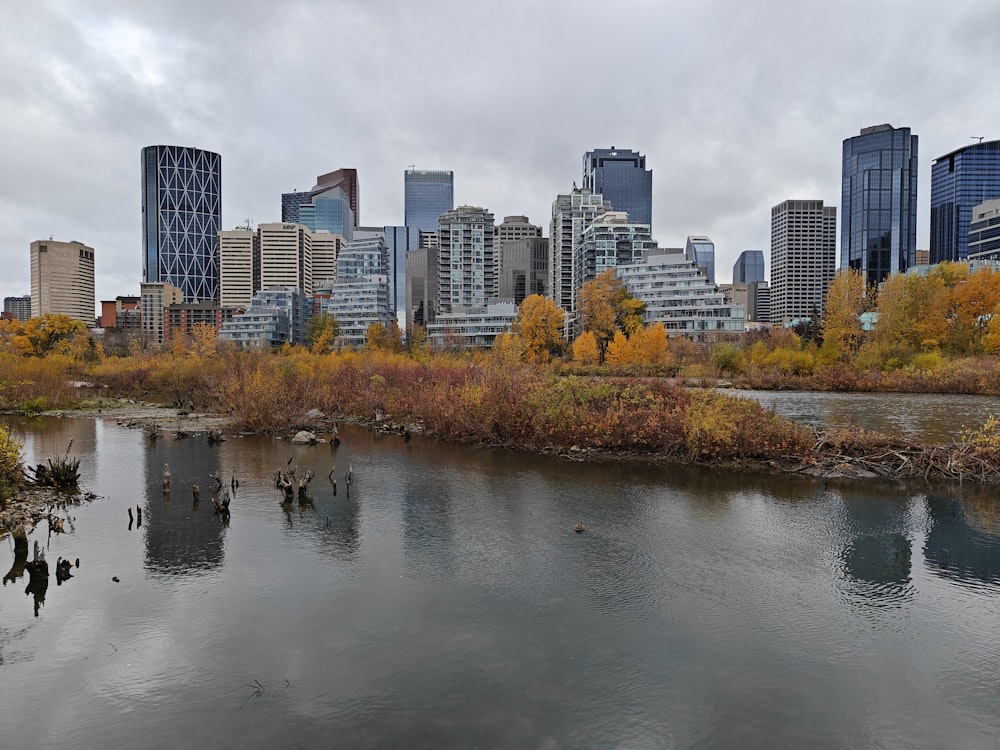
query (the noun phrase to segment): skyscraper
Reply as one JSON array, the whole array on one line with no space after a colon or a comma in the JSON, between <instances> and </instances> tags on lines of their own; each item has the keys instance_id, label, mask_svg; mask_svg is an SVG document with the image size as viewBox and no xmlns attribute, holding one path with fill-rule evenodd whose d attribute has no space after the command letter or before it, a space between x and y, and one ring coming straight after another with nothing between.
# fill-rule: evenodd
<instances>
[{"instance_id":1,"label":"skyscraper","mask_svg":"<svg viewBox=\"0 0 1000 750\"><path fill-rule=\"evenodd\" d=\"M503 222L495 227L494 247L496 260L496 272L495 276L496 288L488 295L499 299L503 295L500 290L501 278L505 274L504 261L507 256L504 251L506 246L515 242L530 238L538 239L542 237L543 232L541 227L531 224L527 216L521 215L505 216Z\"/></svg>"},{"instance_id":2,"label":"skyscraper","mask_svg":"<svg viewBox=\"0 0 1000 750\"><path fill-rule=\"evenodd\" d=\"M454 208L454 177L452 171L441 171L419 170L412 168L404 172L404 225L408 227L413 235L411 247L419 247L419 231L434 232L438 230L440 216Z\"/></svg>"},{"instance_id":3,"label":"skyscraper","mask_svg":"<svg viewBox=\"0 0 1000 750\"><path fill-rule=\"evenodd\" d=\"M862 273L867 283L880 284L890 274L904 271L915 264L918 162L918 138L910 133L910 128L893 128L889 123L861 129L860 135L843 140L841 247L841 268L852 268ZM773 290L772 295L772 310L776 310Z\"/></svg>"},{"instance_id":4,"label":"skyscraper","mask_svg":"<svg viewBox=\"0 0 1000 750\"><path fill-rule=\"evenodd\" d=\"M688 260L695 262L705 275L710 284L715 284L715 247L713 241L705 236L689 236L686 241L685 256Z\"/></svg>"},{"instance_id":5,"label":"skyscraper","mask_svg":"<svg viewBox=\"0 0 1000 750\"><path fill-rule=\"evenodd\" d=\"M741 253L733 267L733 275L732 279L733 283L748 283L765 281L765 264L763 251L757 250L748 250Z\"/></svg>"},{"instance_id":6,"label":"skyscraper","mask_svg":"<svg viewBox=\"0 0 1000 750\"><path fill-rule=\"evenodd\" d=\"M76 241L64 242L49 240L41 240L30 243L31 318L47 314L63 314L93 326L95 321L94 249Z\"/></svg>"},{"instance_id":7,"label":"skyscraper","mask_svg":"<svg viewBox=\"0 0 1000 750\"><path fill-rule=\"evenodd\" d=\"M600 194L611 203L613 210L628 212L630 221L640 224L652 225L652 171L646 169L644 155L628 149L616 149L612 145L612 149L595 149L586 153L583 158L583 187L595 194Z\"/></svg>"},{"instance_id":8,"label":"skyscraper","mask_svg":"<svg viewBox=\"0 0 1000 750\"><path fill-rule=\"evenodd\" d=\"M143 281L147 283L169 283L181 289L186 301L219 301L219 264L218 233L221 228L221 158L219 154L195 148L159 145L142 148L142 159Z\"/></svg>"},{"instance_id":9,"label":"skyscraper","mask_svg":"<svg viewBox=\"0 0 1000 750\"><path fill-rule=\"evenodd\" d=\"M301 223L299 212L301 206L311 204L313 199L335 190L339 189L350 209L354 224L360 224L359 208L360 200L360 192L357 169L352 168L342 168L317 177L315 186L309 192L302 192L296 191L282 194L282 208L281 219L282 223ZM317 231L314 227L311 231Z\"/></svg>"},{"instance_id":10,"label":"skyscraper","mask_svg":"<svg viewBox=\"0 0 1000 750\"><path fill-rule=\"evenodd\" d=\"M930 263L964 260L968 257L968 236L973 206L994 198L1000 198L1000 139L964 146L940 157L932 162L931 173L930 226Z\"/></svg>"},{"instance_id":11,"label":"skyscraper","mask_svg":"<svg viewBox=\"0 0 1000 750\"><path fill-rule=\"evenodd\" d=\"M822 314L825 297L836 270L836 207L824 207L822 200L789 200L771 208L771 265L770 306L771 322L781 324Z\"/></svg>"}]
</instances>

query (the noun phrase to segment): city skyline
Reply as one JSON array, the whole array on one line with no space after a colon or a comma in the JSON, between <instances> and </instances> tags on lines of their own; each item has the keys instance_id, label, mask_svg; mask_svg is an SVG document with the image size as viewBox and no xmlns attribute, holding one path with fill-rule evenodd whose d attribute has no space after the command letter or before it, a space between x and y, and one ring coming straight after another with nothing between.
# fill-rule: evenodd
<instances>
[{"instance_id":1,"label":"city skyline","mask_svg":"<svg viewBox=\"0 0 1000 750\"><path fill-rule=\"evenodd\" d=\"M576 2L573 14L515 1L492 17L454 2L432 2L419 10L404 4L306 5L294 14L256 1L241 4L241 23L255 38L254 45L231 45L232 14L228 8L180 2L150 7L104 0L89 8L60 4L5 4L0 11L0 99L11 116L0 123L0 297L29 293L29 245L36 240L79 241L95 249L97 300L137 293L142 274L137 155L144 146L161 143L195 147L223 155L223 228L279 221L278 201L283 191L308 191L318 170L355 167L364 191L365 225L403 224L403 172L410 167L455 172L454 203L482 206L498 217L518 214L547 227L553 201L579 181L582 154L614 145L642 152L653 175L653 237L661 247L681 247L689 234L710 236L716 245L718 282L724 283L741 251L768 246L770 207L789 199L821 199L840 208L841 141L883 121L910 128L920 137L917 248L929 247L930 161L967 144L1000 137L990 126L1000 120L1000 97L988 77L975 86L954 85L993 60L1000 9L988 2L966 2L961 9L914 7L899 15L888 2L829 11L815 5L792 17L774 6L735 9L725 4L626 4L615 12L643 17L633 39L607 41L603 63L570 87L542 85L563 75L567 56L602 6ZM338 58L352 62L332 70L313 67L308 50L326 42L325 28L339 28ZM500 41L515 30L539 55L511 60ZM448 108L443 98L470 70L478 83L464 87L462 107ZM280 108L266 106L277 90L296 103ZM886 43L879 20L893 20L894 35ZM510 92L518 97L518 108L505 107L500 97ZM264 47L284 50L276 57L258 55ZM824 18L822 38L814 33L820 12ZM197 7L199 24L188 22Z\"/></svg>"}]
</instances>

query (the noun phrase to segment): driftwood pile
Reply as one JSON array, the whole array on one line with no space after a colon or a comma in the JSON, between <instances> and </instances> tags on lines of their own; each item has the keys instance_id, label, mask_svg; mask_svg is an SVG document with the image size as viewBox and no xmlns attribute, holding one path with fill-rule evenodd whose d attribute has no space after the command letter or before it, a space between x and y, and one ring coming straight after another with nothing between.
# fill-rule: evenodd
<instances>
[{"instance_id":1,"label":"driftwood pile","mask_svg":"<svg viewBox=\"0 0 1000 750\"><path fill-rule=\"evenodd\" d=\"M783 468L788 471L826 477L883 477L893 479L922 479L926 481L954 481L987 484L1000 484L1000 456L997 451L967 443L957 443L942 445L928 445L904 438L888 436L870 431L852 429L846 430L816 431L816 440L811 456L805 459L788 459Z\"/></svg>"}]
</instances>

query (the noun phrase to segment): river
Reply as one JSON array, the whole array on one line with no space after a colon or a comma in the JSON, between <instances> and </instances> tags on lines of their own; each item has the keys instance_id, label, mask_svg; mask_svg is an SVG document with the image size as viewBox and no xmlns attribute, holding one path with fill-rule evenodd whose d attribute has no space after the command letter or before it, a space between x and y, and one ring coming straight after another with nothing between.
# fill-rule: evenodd
<instances>
[{"instance_id":1,"label":"river","mask_svg":"<svg viewBox=\"0 0 1000 750\"><path fill-rule=\"evenodd\" d=\"M0 746L12 748L198 747L607 748L831 747L996 748L1000 729L1000 516L995 492L955 487L907 488L879 482L846 484L679 468L577 463L513 452L459 447L342 427L340 448L297 446L267 437L243 437L212 446L202 437L149 439L108 419L12 420L32 463L71 449L81 460L84 486L101 497L71 509L66 535L35 534L53 567L58 555L81 563L61 586L53 578L37 610L23 577L0 590ZM318 473L309 490L313 503L282 509L271 476L289 461ZM228 526L212 513L210 472L239 479ZM9 540L0 546L0 565L7 571L13 555ZM142 507L142 526L129 525L127 507ZM165 462L172 476L169 497L161 489ZM194 509L191 484L200 484L202 500Z\"/></svg>"}]
</instances>

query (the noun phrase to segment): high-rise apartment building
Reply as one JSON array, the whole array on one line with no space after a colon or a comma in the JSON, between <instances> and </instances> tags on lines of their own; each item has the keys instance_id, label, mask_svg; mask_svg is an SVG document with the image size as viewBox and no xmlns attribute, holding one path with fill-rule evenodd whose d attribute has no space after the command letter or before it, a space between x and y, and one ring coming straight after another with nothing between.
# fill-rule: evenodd
<instances>
[{"instance_id":1,"label":"high-rise apartment building","mask_svg":"<svg viewBox=\"0 0 1000 750\"><path fill-rule=\"evenodd\" d=\"M836 208L825 206L822 200L788 200L773 207L771 214L771 261L770 306L771 322L781 324L822 314L825 297L836 270Z\"/></svg>"},{"instance_id":2,"label":"high-rise apartment building","mask_svg":"<svg viewBox=\"0 0 1000 750\"><path fill-rule=\"evenodd\" d=\"M860 272L869 284L880 284L892 273L902 272L915 265L918 161L918 137L911 134L910 128L894 128L889 123L861 129L860 135L843 140L841 247L840 268L852 268ZM772 310L776 309L774 305L775 288L772 283Z\"/></svg>"},{"instance_id":3,"label":"high-rise apartment building","mask_svg":"<svg viewBox=\"0 0 1000 750\"><path fill-rule=\"evenodd\" d=\"M82 321L89 325L95 325L96 307L94 272L94 249L76 241L64 242L49 240L40 240L30 243L31 318L47 314L63 314Z\"/></svg>"},{"instance_id":4,"label":"high-rise apartment building","mask_svg":"<svg viewBox=\"0 0 1000 750\"><path fill-rule=\"evenodd\" d=\"M323 230L319 230L312 235L312 274L314 290L318 285L334 280L337 275L337 262L340 251L347 243L343 236Z\"/></svg>"},{"instance_id":5,"label":"high-rise apartment building","mask_svg":"<svg viewBox=\"0 0 1000 750\"><path fill-rule=\"evenodd\" d=\"M574 254L575 288L578 292L583 285L609 269L641 260L644 254L657 248L657 243L652 240L649 225L631 221L627 213L619 211L608 211L597 216L586 226L577 239Z\"/></svg>"},{"instance_id":6,"label":"high-rise apartment building","mask_svg":"<svg viewBox=\"0 0 1000 750\"><path fill-rule=\"evenodd\" d=\"M716 284L715 269L715 249L714 242L706 236L689 236L686 241L685 256L688 260L694 262L702 270L710 284Z\"/></svg>"},{"instance_id":7,"label":"high-rise apartment building","mask_svg":"<svg viewBox=\"0 0 1000 750\"><path fill-rule=\"evenodd\" d=\"M31 316L31 298L29 294L22 296L10 296L4 298L4 306L3 311L5 315L13 319L23 322L27 321Z\"/></svg>"},{"instance_id":8,"label":"high-rise apartment building","mask_svg":"<svg viewBox=\"0 0 1000 750\"><path fill-rule=\"evenodd\" d=\"M166 282L181 289L187 301L219 301L219 266L218 233L221 228L221 158L219 154L195 148L159 145L142 148L143 281L147 283Z\"/></svg>"},{"instance_id":9,"label":"high-rise apartment building","mask_svg":"<svg viewBox=\"0 0 1000 750\"><path fill-rule=\"evenodd\" d=\"M600 195L610 202L613 210L627 212L631 221L652 226L652 172L646 168L645 156L636 151L612 148L608 149L595 149L586 153L583 158L583 188Z\"/></svg>"},{"instance_id":10,"label":"high-rise apartment building","mask_svg":"<svg viewBox=\"0 0 1000 750\"><path fill-rule=\"evenodd\" d=\"M931 172L930 224L930 263L934 263L964 260L968 257L968 239L973 207L990 199L1000 198L1000 139L963 146L932 161Z\"/></svg>"},{"instance_id":11,"label":"high-rise apartment building","mask_svg":"<svg viewBox=\"0 0 1000 750\"><path fill-rule=\"evenodd\" d=\"M323 302L323 311L339 320L340 328L338 343L343 345L362 346L367 343L367 333L370 326L376 322L388 327L395 317L390 305L390 287L388 274L389 258L385 232L379 231L359 231L354 240L345 246L338 257L336 280L331 284L329 298Z\"/></svg>"},{"instance_id":12,"label":"high-rise apartment building","mask_svg":"<svg viewBox=\"0 0 1000 750\"><path fill-rule=\"evenodd\" d=\"M733 267L733 273L732 280L734 284L739 283L746 283L761 282L765 281L765 263L763 251L759 250L746 250L741 253Z\"/></svg>"},{"instance_id":13,"label":"high-rise apartment building","mask_svg":"<svg viewBox=\"0 0 1000 750\"><path fill-rule=\"evenodd\" d=\"M482 307L493 297L496 281L496 260L494 250L494 215L484 208L472 206L462 206L440 215L438 225L439 246L436 251L437 259L437 313L457 313L459 307Z\"/></svg>"},{"instance_id":14,"label":"high-rise apartment building","mask_svg":"<svg viewBox=\"0 0 1000 750\"><path fill-rule=\"evenodd\" d=\"M611 203L589 189L574 188L571 193L558 195L552 205L552 216L550 220L549 294L555 303L568 312L575 313L577 288L574 282L583 275L574 268L576 245L585 228L598 216L612 210Z\"/></svg>"},{"instance_id":15,"label":"high-rise apartment building","mask_svg":"<svg viewBox=\"0 0 1000 750\"><path fill-rule=\"evenodd\" d=\"M454 176L452 171L417 170L413 168L404 171L404 225L408 227L412 235L412 247L419 247L419 232L436 232L439 226L439 216L454 209Z\"/></svg>"},{"instance_id":16,"label":"high-rise apartment building","mask_svg":"<svg viewBox=\"0 0 1000 750\"><path fill-rule=\"evenodd\" d=\"M164 334L166 327L167 312L171 304L182 303L184 299L182 290L167 282L141 282L140 287L140 304L142 333L147 342L156 345L164 344Z\"/></svg>"}]
</instances>

